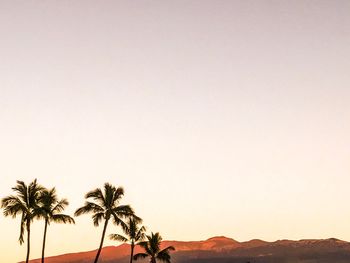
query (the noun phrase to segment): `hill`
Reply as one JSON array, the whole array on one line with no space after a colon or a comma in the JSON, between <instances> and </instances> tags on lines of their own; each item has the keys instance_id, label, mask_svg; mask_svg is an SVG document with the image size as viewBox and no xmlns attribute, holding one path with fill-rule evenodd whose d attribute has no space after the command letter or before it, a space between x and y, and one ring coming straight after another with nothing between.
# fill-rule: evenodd
<instances>
[{"instance_id":1,"label":"hill","mask_svg":"<svg viewBox=\"0 0 350 263\"><path fill-rule=\"evenodd\" d=\"M214 237L204 241L164 241L162 245L167 246L171 245L176 247L176 252L172 253L173 263L244 263L248 262L253 263L338 263L350 262L350 243L333 238L320 240L310 239L296 241L288 240L280 240L273 242L268 242L256 239L245 242L239 242L233 239L225 237ZM112 246L104 247L101 253L101 263L127 263L130 250L129 245L124 244L119 246ZM47 263L89 263L93 261L96 251L81 252L49 257L44 261ZM29 261L32 263L40 263L39 259ZM140 248L136 248L136 253L140 251ZM148 261L138 261L142 263Z\"/></svg>"}]
</instances>

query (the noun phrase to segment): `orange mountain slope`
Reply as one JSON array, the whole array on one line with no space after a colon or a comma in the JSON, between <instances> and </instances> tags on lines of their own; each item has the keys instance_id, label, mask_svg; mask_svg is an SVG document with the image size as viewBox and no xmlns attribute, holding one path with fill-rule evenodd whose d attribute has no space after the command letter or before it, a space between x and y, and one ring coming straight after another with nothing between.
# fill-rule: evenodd
<instances>
[{"instance_id":1,"label":"orange mountain slope","mask_svg":"<svg viewBox=\"0 0 350 263\"><path fill-rule=\"evenodd\" d=\"M197 263L222 262L260 262L264 263L275 262L290 262L291 259L295 262L326 262L337 262L341 263L350 262L350 243L336 239L304 240L295 241L287 240L281 240L273 242L268 242L257 239L245 242L239 242L233 239L221 236L208 239L204 241L164 241L161 247L172 246L176 247L176 251L172 253L174 263L193 262ZM130 246L126 244L118 246L110 246L104 247L101 253L100 263L127 263L130 255ZM45 258L45 263L88 263L92 262L96 254L96 250L84 252L73 253L50 257ZM40 263L40 259L29 261L32 263ZM137 247L135 253L141 252L141 248Z\"/></svg>"}]
</instances>

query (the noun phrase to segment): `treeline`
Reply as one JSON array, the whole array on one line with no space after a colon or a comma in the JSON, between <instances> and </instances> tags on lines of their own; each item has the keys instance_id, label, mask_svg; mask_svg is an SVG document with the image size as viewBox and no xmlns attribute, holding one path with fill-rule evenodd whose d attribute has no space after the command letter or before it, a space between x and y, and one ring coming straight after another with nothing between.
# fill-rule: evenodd
<instances>
[{"instance_id":1,"label":"treeline","mask_svg":"<svg viewBox=\"0 0 350 263\"><path fill-rule=\"evenodd\" d=\"M116 187L109 183L105 183L103 188L97 188L86 193L85 196L86 201L84 205L75 211L74 216L79 216L85 214L91 214L94 226L98 226L103 222L103 230L98 250L97 251L94 263L98 262L105 238L107 227L110 222L120 227L124 235L118 234L112 234L108 237L112 240L128 243L130 244L130 263L137 259L149 258L151 263L155 263L159 261L170 263L170 251L175 250L172 246L160 249L162 238L159 233L146 234L146 229L142 224L142 219L136 215L134 209L128 205L122 205L121 201L124 195L124 189L121 187ZM5 217L9 216L13 218L21 217L19 241L21 245L25 242L25 233L27 246L26 263L29 263L30 249L31 225L34 220L44 220L44 226L41 263L45 263L45 253L46 237L48 226L52 223L75 224L74 217L63 213L65 209L69 204L68 200L58 198L55 188L49 189L39 184L36 179L27 185L22 181L18 181L12 189L14 193L1 199L1 206ZM137 244L144 249L144 253L134 254L134 249Z\"/></svg>"}]
</instances>

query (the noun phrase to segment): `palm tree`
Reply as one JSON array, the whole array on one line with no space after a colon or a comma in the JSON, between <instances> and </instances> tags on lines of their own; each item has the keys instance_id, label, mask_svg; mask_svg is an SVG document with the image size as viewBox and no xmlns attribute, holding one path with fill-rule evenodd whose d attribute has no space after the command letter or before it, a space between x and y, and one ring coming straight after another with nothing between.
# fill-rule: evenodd
<instances>
[{"instance_id":1,"label":"palm tree","mask_svg":"<svg viewBox=\"0 0 350 263\"><path fill-rule=\"evenodd\" d=\"M149 257L150 257L150 263L156 263L157 261L158 260L163 262L170 263L171 256L170 255L170 251L174 251L176 249L172 246L169 246L161 250L161 244L162 238L158 232L156 233L151 233L151 236L147 235L147 241L143 242L140 243L140 245L145 251L145 253L139 253L134 256L134 260L143 259Z\"/></svg>"},{"instance_id":2,"label":"palm tree","mask_svg":"<svg viewBox=\"0 0 350 263\"><path fill-rule=\"evenodd\" d=\"M127 223L124 225L122 225L123 232L125 233L126 237L118 234L112 234L110 235L110 239L117 241L124 242L130 242L131 249L130 262L131 263L133 262L133 258L135 245L137 245L144 240L146 236L145 235L146 228L143 226L140 227L139 224L141 221L136 220L133 218L129 218Z\"/></svg>"},{"instance_id":3,"label":"palm tree","mask_svg":"<svg viewBox=\"0 0 350 263\"><path fill-rule=\"evenodd\" d=\"M38 202L40 194L43 189L43 187L38 184L36 179L27 186L23 181L17 181L17 185L11 189L15 192L15 195L11 195L6 197L2 199L1 206L4 210L4 216L12 216L12 218L16 218L17 215L21 215L19 243L22 245L24 242L24 232L27 231L27 246L26 263L28 263L29 259L30 251L30 227L32 222L36 216L35 211L38 206Z\"/></svg>"},{"instance_id":4,"label":"palm tree","mask_svg":"<svg viewBox=\"0 0 350 263\"><path fill-rule=\"evenodd\" d=\"M68 203L67 199L63 199L59 200L56 193L56 188L50 189L52 190L44 189L40 195L39 200L39 207L36 212L40 218L44 218L45 222L43 241L42 250L42 258L41 262L44 263L45 256L44 258L46 239L47 229L48 225L52 222L57 223L62 223L67 224L65 223L73 224L75 223L74 219L68 215L62 213L66 207L70 203Z\"/></svg>"},{"instance_id":5,"label":"palm tree","mask_svg":"<svg viewBox=\"0 0 350 263\"><path fill-rule=\"evenodd\" d=\"M112 185L105 182L103 191L99 188L91 191L86 194L85 197L87 200L83 206L76 210L75 216L79 216L88 213L92 213L93 222L95 226L99 226L100 222L104 220L104 225L101 239L99 248L95 258L94 263L97 263L100 255L104 240L105 235L109 220L112 219L113 223L117 225L122 225L126 224L121 220L134 215L134 210L128 205L119 205L120 201L124 194L124 190L121 186L117 188Z\"/></svg>"}]
</instances>

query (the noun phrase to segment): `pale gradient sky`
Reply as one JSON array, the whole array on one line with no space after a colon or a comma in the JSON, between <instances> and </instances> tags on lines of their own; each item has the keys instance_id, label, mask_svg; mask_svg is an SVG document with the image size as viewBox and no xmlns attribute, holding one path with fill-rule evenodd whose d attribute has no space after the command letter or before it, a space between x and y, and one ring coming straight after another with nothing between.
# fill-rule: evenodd
<instances>
[{"instance_id":1,"label":"pale gradient sky","mask_svg":"<svg viewBox=\"0 0 350 263\"><path fill-rule=\"evenodd\" d=\"M1 197L10 194L17 178L28 182L34 178L46 186L56 186L60 196L69 198L71 205L66 212L71 213L84 202L84 193L107 182L124 186L126 191L125 203L131 203L151 231L160 231L166 239L198 240L217 235L226 235L242 241L257 238L268 240L335 237L350 240L350 68L350 1L321 0L277 1L217 1L192 0L188 1L9 1L0 1L0 189ZM52 225L48 231L47 255L96 249L102 230L93 227L90 216L77 217L77 226ZM25 248L17 242L19 230L18 221L0 216L1 262L14 262L24 259ZM40 256L43 222L36 222L33 227L32 258ZM110 227L108 233L117 232L116 228ZM106 245L115 244L107 240Z\"/></svg>"}]
</instances>

